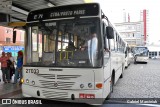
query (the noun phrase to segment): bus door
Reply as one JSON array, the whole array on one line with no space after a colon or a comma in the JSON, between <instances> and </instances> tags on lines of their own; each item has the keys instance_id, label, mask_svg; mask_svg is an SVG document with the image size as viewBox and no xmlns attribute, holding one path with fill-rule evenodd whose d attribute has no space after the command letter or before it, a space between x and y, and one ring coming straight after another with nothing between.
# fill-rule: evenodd
<instances>
[{"instance_id":1,"label":"bus door","mask_svg":"<svg viewBox=\"0 0 160 107\"><path fill-rule=\"evenodd\" d=\"M111 72L111 63L110 56L111 54L109 48L109 41L106 36L105 41L107 43L103 44L106 45L106 49L104 49L104 69L105 73L104 71L105 77L109 77L111 74L110 70Z\"/></svg>"},{"instance_id":2,"label":"bus door","mask_svg":"<svg viewBox=\"0 0 160 107\"><path fill-rule=\"evenodd\" d=\"M33 26L32 29L32 39L31 37L32 43L32 50L31 48L32 52L32 61L35 62L40 62L42 59L42 31L39 30L37 26Z\"/></svg>"}]
</instances>

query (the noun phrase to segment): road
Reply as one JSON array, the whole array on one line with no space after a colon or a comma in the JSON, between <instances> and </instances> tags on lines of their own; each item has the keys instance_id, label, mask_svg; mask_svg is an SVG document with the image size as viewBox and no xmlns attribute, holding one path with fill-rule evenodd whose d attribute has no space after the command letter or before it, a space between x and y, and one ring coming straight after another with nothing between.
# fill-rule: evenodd
<instances>
[{"instance_id":1,"label":"road","mask_svg":"<svg viewBox=\"0 0 160 107\"><path fill-rule=\"evenodd\" d=\"M159 59L155 60L149 60L148 64L139 63L134 65L132 61L131 65L124 71L124 75L122 79L118 79L120 80L115 84L113 92L111 96L111 98L160 98L160 60Z\"/></svg>"}]
</instances>

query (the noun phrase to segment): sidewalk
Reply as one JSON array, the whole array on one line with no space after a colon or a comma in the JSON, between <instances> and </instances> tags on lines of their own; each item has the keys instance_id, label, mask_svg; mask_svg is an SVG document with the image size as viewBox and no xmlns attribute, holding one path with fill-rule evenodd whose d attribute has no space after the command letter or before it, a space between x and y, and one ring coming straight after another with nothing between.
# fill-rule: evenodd
<instances>
[{"instance_id":1,"label":"sidewalk","mask_svg":"<svg viewBox=\"0 0 160 107\"><path fill-rule=\"evenodd\" d=\"M11 83L4 83L2 79L2 72L0 69L0 80L1 78L0 87L0 98L21 98L22 97L21 86L18 84L11 84L13 83L14 75L12 77Z\"/></svg>"}]
</instances>

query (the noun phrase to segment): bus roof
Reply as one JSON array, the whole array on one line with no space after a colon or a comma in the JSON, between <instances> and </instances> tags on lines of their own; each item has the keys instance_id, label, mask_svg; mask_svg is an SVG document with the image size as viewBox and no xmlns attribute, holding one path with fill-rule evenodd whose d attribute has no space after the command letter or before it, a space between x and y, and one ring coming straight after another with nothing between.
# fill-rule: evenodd
<instances>
[{"instance_id":1,"label":"bus roof","mask_svg":"<svg viewBox=\"0 0 160 107\"><path fill-rule=\"evenodd\" d=\"M31 11L28 16L27 18L27 22L33 21L46 20L61 18L75 17L86 16L98 16L100 13L100 7L98 3L86 3L84 4L79 4L67 5L59 6L48 8L37 10Z\"/></svg>"}]
</instances>

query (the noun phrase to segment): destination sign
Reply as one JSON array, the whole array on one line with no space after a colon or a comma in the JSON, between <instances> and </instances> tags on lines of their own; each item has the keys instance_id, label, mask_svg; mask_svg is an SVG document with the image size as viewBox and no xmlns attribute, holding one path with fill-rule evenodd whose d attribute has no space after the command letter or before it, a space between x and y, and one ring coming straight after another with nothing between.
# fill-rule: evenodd
<instances>
[{"instance_id":1,"label":"destination sign","mask_svg":"<svg viewBox=\"0 0 160 107\"><path fill-rule=\"evenodd\" d=\"M49 8L38 10L33 11L29 13L27 20L27 22L32 21L45 20L49 19L62 18L72 17L87 16L95 16L99 15L99 5L97 3L93 3L91 4L87 4L75 5L61 6Z\"/></svg>"}]
</instances>

